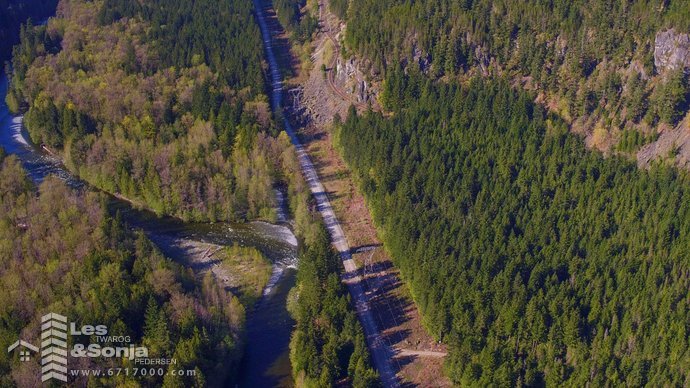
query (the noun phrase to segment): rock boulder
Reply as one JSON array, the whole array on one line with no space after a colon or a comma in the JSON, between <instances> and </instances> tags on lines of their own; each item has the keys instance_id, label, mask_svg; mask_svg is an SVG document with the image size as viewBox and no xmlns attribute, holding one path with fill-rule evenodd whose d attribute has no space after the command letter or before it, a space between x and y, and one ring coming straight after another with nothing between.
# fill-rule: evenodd
<instances>
[{"instance_id":1,"label":"rock boulder","mask_svg":"<svg viewBox=\"0 0 690 388\"><path fill-rule=\"evenodd\" d=\"M658 73L663 73L667 71L682 68L686 69L690 68L690 35L682 33L676 33L674 29L663 31L657 33L655 41L654 58L655 67Z\"/></svg>"}]
</instances>

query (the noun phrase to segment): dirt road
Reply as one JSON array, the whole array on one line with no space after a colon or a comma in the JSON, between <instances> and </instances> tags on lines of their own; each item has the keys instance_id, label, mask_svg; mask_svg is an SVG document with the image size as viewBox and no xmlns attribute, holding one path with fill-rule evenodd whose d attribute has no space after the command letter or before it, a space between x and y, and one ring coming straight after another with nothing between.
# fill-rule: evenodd
<instances>
[{"instance_id":1,"label":"dirt road","mask_svg":"<svg viewBox=\"0 0 690 388\"><path fill-rule=\"evenodd\" d=\"M306 181L317 202L317 207L323 218L334 245L340 254L345 269L341 276L346 283L353 299L357 313L364 330L374 365L379 373L384 386L389 387L398 386L396 375L391 364L394 354L382 339L373 316L358 273L357 267L350 254L350 249L344 234L332 208L323 186L320 181L313 164L303 146L300 142L288 120L284 121L285 128L295 147L300 165ZM260 0L254 0L258 21L263 38L271 79L272 90L271 95L272 108L276 111L282 113L282 98L283 86L280 72L273 48L271 34L266 23L263 7Z\"/></svg>"}]
</instances>

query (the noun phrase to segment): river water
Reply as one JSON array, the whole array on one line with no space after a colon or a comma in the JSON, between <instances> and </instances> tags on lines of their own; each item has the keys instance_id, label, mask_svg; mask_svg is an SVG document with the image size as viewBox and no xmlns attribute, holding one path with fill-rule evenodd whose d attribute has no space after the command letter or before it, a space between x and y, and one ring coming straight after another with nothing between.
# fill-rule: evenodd
<instances>
[{"instance_id":1,"label":"river water","mask_svg":"<svg viewBox=\"0 0 690 388\"><path fill-rule=\"evenodd\" d=\"M277 225L261 222L239 223L186 223L174 218L156 216L150 212L135 209L126 202L112 197L109 206L112 212L119 211L123 218L130 226L142 229L161 250L173 259L186 260L183 252L176 248L179 241L192 241L225 245L251 246L259 250L274 263L272 275L261 299L247 317L247 345L239 376L239 386L247 387L292 386L292 381L288 353L289 338L294 324L286 309L287 292L294 285L297 259L297 240L284 219ZM31 143L22 122L22 116L12 116L4 101L7 88L6 76L0 77L0 144L8 154L17 155L34 182L39 183L49 175L57 176L75 189L86 188L88 184L80 180L64 168L59 159L50 155ZM283 199L282 194L277 194L278 199Z\"/></svg>"}]
</instances>

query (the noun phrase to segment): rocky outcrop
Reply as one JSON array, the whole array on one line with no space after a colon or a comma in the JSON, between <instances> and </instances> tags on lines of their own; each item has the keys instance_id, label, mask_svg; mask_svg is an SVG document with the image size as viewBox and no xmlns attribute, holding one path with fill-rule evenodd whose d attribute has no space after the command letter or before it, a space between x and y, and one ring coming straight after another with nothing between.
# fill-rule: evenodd
<instances>
[{"instance_id":1,"label":"rocky outcrop","mask_svg":"<svg viewBox=\"0 0 690 388\"><path fill-rule=\"evenodd\" d=\"M682 33L678 33L673 29L657 32L655 41L654 58L654 63L658 73L663 73L667 71L682 68L686 69L690 68L690 35Z\"/></svg>"},{"instance_id":2,"label":"rocky outcrop","mask_svg":"<svg viewBox=\"0 0 690 388\"><path fill-rule=\"evenodd\" d=\"M413 61L418 64L419 68L422 73L426 73L430 70L431 64L431 58L430 54L423 52L421 48L415 43L413 51Z\"/></svg>"},{"instance_id":3,"label":"rocky outcrop","mask_svg":"<svg viewBox=\"0 0 690 388\"><path fill-rule=\"evenodd\" d=\"M656 141L646 145L639 150L637 154L637 158L638 166L647 168L655 161L667 161L681 168L690 168L690 129L684 121L678 126L664 130Z\"/></svg>"},{"instance_id":4,"label":"rocky outcrop","mask_svg":"<svg viewBox=\"0 0 690 388\"><path fill-rule=\"evenodd\" d=\"M364 103L372 102L376 100L376 91L371 89L365 75L361 70L357 59L353 58L345 59L339 57L336 62L334 82L335 81L336 85L346 92L354 95L357 102Z\"/></svg>"}]
</instances>

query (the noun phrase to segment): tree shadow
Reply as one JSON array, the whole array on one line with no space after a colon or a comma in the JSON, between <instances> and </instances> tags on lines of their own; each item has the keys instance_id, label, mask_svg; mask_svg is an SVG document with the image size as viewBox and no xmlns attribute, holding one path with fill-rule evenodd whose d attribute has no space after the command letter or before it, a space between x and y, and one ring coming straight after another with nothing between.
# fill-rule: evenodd
<instances>
[{"instance_id":1,"label":"tree shadow","mask_svg":"<svg viewBox=\"0 0 690 388\"><path fill-rule=\"evenodd\" d=\"M183 244L183 240L175 236L166 234L158 233L154 234L153 233L146 235L158 248L164 255L176 261L189 266L195 269L199 268L192 265L199 264L194 262L194 258L199 255L199 248L189 244Z\"/></svg>"},{"instance_id":2,"label":"tree shadow","mask_svg":"<svg viewBox=\"0 0 690 388\"><path fill-rule=\"evenodd\" d=\"M323 140L326 135L325 132L320 131L318 132L305 133L305 131L301 131L300 134L300 139L304 142L302 143L306 145L314 141L316 141Z\"/></svg>"},{"instance_id":3,"label":"tree shadow","mask_svg":"<svg viewBox=\"0 0 690 388\"><path fill-rule=\"evenodd\" d=\"M219 265L222 261L218 259L209 259L202 262L196 261L198 262L193 262L189 263L189 266L192 270L200 272L208 270L210 270L217 265Z\"/></svg>"},{"instance_id":4,"label":"tree shadow","mask_svg":"<svg viewBox=\"0 0 690 388\"><path fill-rule=\"evenodd\" d=\"M238 297L243 295L244 293L241 287L236 285L232 286L224 286L223 289L228 292L229 292Z\"/></svg>"},{"instance_id":5,"label":"tree shadow","mask_svg":"<svg viewBox=\"0 0 690 388\"><path fill-rule=\"evenodd\" d=\"M274 54L280 68L288 77L292 77L296 76L299 66L299 62L295 56L290 52L291 48L291 44L288 38L288 34L280 23L278 19L271 0L263 0L262 3L266 23L269 31L272 37L271 43L274 50Z\"/></svg>"},{"instance_id":6,"label":"tree shadow","mask_svg":"<svg viewBox=\"0 0 690 388\"><path fill-rule=\"evenodd\" d=\"M345 175L342 171L339 171L332 173L322 176L321 179L322 182L327 182L336 181L342 179L348 175L346 173Z\"/></svg>"},{"instance_id":7,"label":"tree shadow","mask_svg":"<svg viewBox=\"0 0 690 388\"><path fill-rule=\"evenodd\" d=\"M330 162L323 160L323 158L316 159L312 158L312 164L317 171L321 170L323 168L330 165Z\"/></svg>"},{"instance_id":8,"label":"tree shadow","mask_svg":"<svg viewBox=\"0 0 690 388\"><path fill-rule=\"evenodd\" d=\"M332 202L343 197L345 195L341 194L337 194L336 192L332 191L327 191L326 194L331 202Z\"/></svg>"},{"instance_id":9,"label":"tree shadow","mask_svg":"<svg viewBox=\"0 0 690 388\"><path fill-rule=\"evenodd\" d=\"M411 330L405 327L405 323L410 320L407 313L412 307L410 301L398 295L397 290L401 285L399 279L393 271L393 264L388 260L369 264L365 263L358 271L362 279L362 284L379 331L382 339L393 352L397 348L404 347L411 335ZM416 358L404 356L406 357L396 357L392 363L397 373ZM352 253L368 252L381 246L381 244L370 244L356 247L351 249Z\"/></svg>"},{"instance_id":10,"label":"tree shadow","mask_svg":"<svg viewBox=\"0 0 690 388\"><path fill-rule=\"evenodd\" d=\"M301 105L301 101L297 100L298 106L294 109L294 98L288 93L283 92L283 100L287 102L284 105L284 112L286 113L286 117L294 128L307 128L312 121L310 113L305 107ZM306 137L307 140L319 139L323 137L325 133L322 132ZM302 133L306 131L299 131L299 138L306 144L303 140L305 137Z\"/></svg>"},{"instance_id":11,"label":"tree shadow","mask_svg":"<svg viewBox=\"0 0 690 388\"><path fill-rule=\"evenodd\" d=\"M353 254L368 252L380 247L384 244L378 243L374 244L368 244L362 245L355 247L351 247L350 252Z\"/></svg>"},{"instance_id":12,"label":"tree shadow","mask_svg":"<svg viewBox=\"0 0 690 388\"><path fill-rule=\"evenodd\" d=\"M406 366L414 362L419 356L395 356L395 364L397 368L399 368L398 372ZM403 382L398 380L399 387L404 388L412 388L417 386L411 382Z\"/></svg>"}]
</instances>

